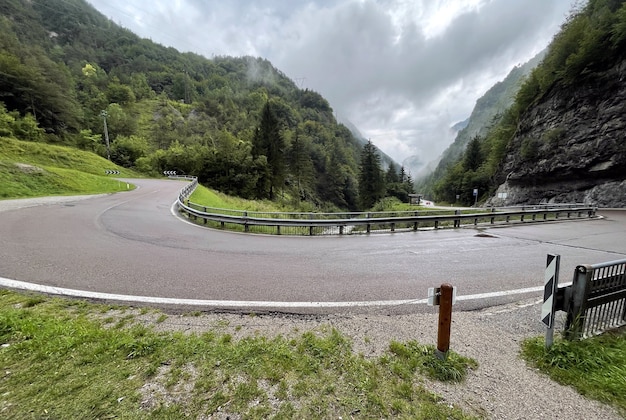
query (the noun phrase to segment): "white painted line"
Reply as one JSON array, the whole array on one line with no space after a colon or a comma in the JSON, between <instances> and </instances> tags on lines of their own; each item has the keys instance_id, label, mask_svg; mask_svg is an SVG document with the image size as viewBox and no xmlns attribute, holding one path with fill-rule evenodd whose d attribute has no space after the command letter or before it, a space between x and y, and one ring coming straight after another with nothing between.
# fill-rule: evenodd
<instances>
[{"instance_id":1,"label":"white painted line","mask_svg":"<svg viewBox=\"0 0 626 420\"><path fill-rule=\"evenodd\" d=\"M426 304L428 299L385 300L373 301L354 301L314 302L266 301L205 300L197 299L185 299L129 295L95 292L49 286L14 280L0 277L0 287L38 292L47 294L95 299L100 300L118 301L148 304L194 306L229 308L282 308L286 309L301 308L341 308L415 305ZM529 293L539 292L543 290L543 286L504 291L461 296L456 297L458 301L467 301Z\"/></svg>"}]
</instances>

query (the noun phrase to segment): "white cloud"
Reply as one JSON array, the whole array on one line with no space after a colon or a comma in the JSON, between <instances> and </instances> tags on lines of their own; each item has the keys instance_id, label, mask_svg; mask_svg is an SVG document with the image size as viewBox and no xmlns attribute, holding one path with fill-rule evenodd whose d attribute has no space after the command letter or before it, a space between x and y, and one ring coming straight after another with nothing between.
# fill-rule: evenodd
<instances>
[{"instance_id":1,"label":"white cloud","mask_svg":"<svg viewBox=\"0 0 626 420\"><path fill-rule=\"evenodd\" d=\"M183 51L192 51L210 57L214 55L254 55L266 58L291 78L304 78L302 86L318 91L327 98L340 117L351 120L363 134L398 161L418 153L423 163L435 158L452 140L448 127L469 115L477 98L496 82L504 78L513 66L527 61L547 45L570 10L572 0L380 0L243 1L161 0L148 3L117 0L90 0L102 13L142 36Z\"/></svg>"}]
</instances>

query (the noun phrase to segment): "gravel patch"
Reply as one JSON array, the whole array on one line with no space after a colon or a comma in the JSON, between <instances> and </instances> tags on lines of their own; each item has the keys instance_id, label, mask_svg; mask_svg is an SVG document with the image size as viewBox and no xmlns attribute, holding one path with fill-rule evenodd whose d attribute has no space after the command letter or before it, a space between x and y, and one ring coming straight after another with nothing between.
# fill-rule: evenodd
<instances>
[{"instance_id":1,"label":"gravel patch","mask_svg":"<svg viewBox=\"0 0 626 420\"><path fill-rule=\"evenodd\" d=\"M44 205L52 205L70 203L96 197L100 195L79 195L77 196L58 196L40 197L20 199L0 200L0 212Z\"/></svg>"},{"instance_id":2,"label":"gravel patch","mask_svg":"<svg viewBox=\"0 0 626 420\"><path fill-rule=\"evenodd\" d=\"M487 419L607 419L623 419L615 409L582 396L573 389L556 383L537 370L527 365L519 356L521 340L546 334L540 319L541 302L533 299L473 312L454 312L451 339L451 350L479 361L479 367L469 373L467 379L461 384L443 383L426 380L425 386L442 397L446 403L459 406L468 413ZM195 316L170 314L163 322L156 322L158 314L139 314L136 320L162 331L183 331L189 333L200 333L207 330L230 335L236 340L246 336L275 336L296 337L308 331L321 332L334 328L351 339L354 351L368 357L376 357L384 354L392 340L403 342L415 340L422 344L436 344L438 317L437 309L433 308L431 313L394 315L380 313L375 310L366 314L302 315L271 314L255 315L220 313L205 313ZM558 321L557 332L562 328L562 320Z\"/></svg>"}]
</instances>

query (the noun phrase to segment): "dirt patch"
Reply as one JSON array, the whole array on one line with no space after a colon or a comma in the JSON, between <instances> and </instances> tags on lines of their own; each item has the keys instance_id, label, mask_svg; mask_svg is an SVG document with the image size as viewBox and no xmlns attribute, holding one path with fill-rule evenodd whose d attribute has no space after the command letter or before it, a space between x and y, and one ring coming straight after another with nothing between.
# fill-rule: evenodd
<instances>
[{"instance_id":1,"label":"dirt patch","mask_svg":"<svg viewBox=\"0 0 626 420\"><path fill-rule=\"evenodd\" d=\"M37 174L44 173L47 172L43 169L39 167L32 165L21 163L15 163L15 165L18 169L24 173L31 174Z\"/></svg>"}]
</instances>

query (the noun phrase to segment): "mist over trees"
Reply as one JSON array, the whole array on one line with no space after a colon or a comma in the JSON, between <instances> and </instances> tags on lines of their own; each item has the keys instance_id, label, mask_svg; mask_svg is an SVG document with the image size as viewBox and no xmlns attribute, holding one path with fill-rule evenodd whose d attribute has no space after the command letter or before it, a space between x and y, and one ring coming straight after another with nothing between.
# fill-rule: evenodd
<instances>
[{"instance_id":1,"label":"mist over trees","mask_svg":"<svg viewBox=\"0 0 626 420\"><path fill-rule=\"evenodd\" d=\"M536 139L526 139L518 146L520 150L513 150L512 140L523 118L531 107L551 92L560 89L574 89L576 85L592 79L597 73L607 69L626 58L626 2L618 0L590 0L587 4L573 11L554 38L540 64L531 71L519 88L512 105L496 117L487 130L472 138L462 154L456 154L454 161L439 165L437 171L420 185L420 189L432 193L434 200L467 205L474 204L473 189L478 187L480 195L486 197L494 193L498 185L502 163L507 153L517 153L530 164L538 159L538 150L545 145L556 144L563 135L563 129L555 129Z\"/></svg>"},{"instance_id":2,"label":"mist over trees","mask_svg":"<svg viewBox=\"0 0 626 420\"><path fill-rule=\"evenodd\" d=\"M110 21L83 0L34 0L29 2L9 1L0 4L0 132L20 139L69 145L105 156L104 124L110 137L110 156L115 163L152 175L159 175L166 170L197 176L202 184L226 193L246 198L281 199L299 208L312 210L359 209L388 194L405 197L398 191L398 180L380 175L380 167L371 170L369 161L363 163L363 144L343 125L338 123L327 100L312 90L299 88L267 60L251 57L215 57L210 60L192 53L182 53L140 38ZM372 193L360 181L364 166L377 181Z\"/></svg>"}]
</instances>

